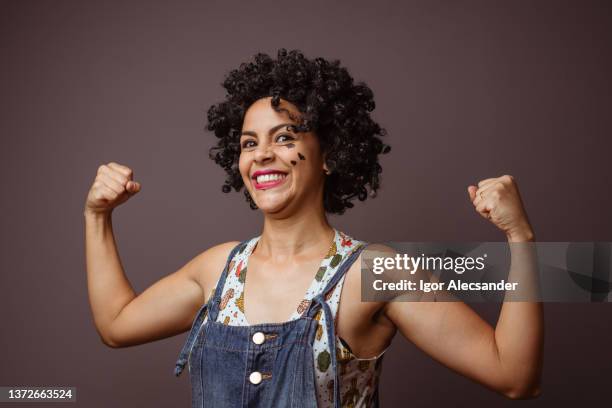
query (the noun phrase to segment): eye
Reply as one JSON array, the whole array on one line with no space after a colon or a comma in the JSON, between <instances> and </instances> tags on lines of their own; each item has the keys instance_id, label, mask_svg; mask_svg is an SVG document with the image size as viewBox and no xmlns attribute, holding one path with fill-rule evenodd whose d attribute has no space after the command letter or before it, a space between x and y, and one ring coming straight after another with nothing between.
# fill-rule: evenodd
<instances>
[{"instance_id":1,"label":"eye","mask_svg":"<svg viewBox=\"0 0 612 408\"><path fill-rule=\"evenodd\" d=\"M254 147L256 144L254 140L250 139L249 139L245 141L241 144L242 149L243 148L247 148Z\"/></svg>"},{"instance_id":2,"label":"eye","mask_svg":"<svg viewBox=\"0 0 612 408\"><path fill-rule=\"evenodd\" d=\"M282 134L278 136L276 140L278 142L282 142L294 140L296 139L292 136L288 134Z\"/></svg>"}]
</instances>

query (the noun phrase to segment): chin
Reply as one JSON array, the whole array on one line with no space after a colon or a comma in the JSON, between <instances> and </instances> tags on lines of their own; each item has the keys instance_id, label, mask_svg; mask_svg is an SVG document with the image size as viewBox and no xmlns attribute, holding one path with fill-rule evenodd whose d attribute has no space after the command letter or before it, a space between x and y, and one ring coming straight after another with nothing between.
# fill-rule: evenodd
<instances>
[{"instance_id":1,"label":"chin","mask_svg":"<svg viewBox=\"0 0 612 408\"><path fill-rule=\"evenodd\" d=\"M256 200L256 203L258 207L263 213L274 214L279 212L286 208L287 204L285 201L280 202L278 201L265 200L259 204Z\"/></svg>"},{"instance_id":2,"label":"chin","mask_svg":"<svg viewBox=\"0 0 612 408\"><path fill-rule=\"evenodd\" d=\"M265 213L270 214L275 214L280 212L287 208L292 200L285 194L276 195L267 197L258 197L254 200L260 210Z\"/></svg>"}]
</instances>

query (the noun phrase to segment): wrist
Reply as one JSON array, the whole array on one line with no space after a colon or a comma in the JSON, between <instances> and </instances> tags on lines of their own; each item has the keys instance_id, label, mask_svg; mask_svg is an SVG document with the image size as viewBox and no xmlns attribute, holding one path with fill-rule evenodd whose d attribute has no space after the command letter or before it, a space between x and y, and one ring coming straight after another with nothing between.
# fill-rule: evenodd
<instances>
[{"instance_id":1,"label":"wrist","mask_svg":"<svg viewBox=\"0 0 612 408\"><path fill-rule=\"evenodd\" d=\"M506 233L506 236L509 242L524 242L535 241L535 235L532 228L528 225L524 225L524 226L517 228L511 230Z\"/></svg>"},{"instance_id":2,"label":"wrist","mask_svg":"<svg viewBox=\"0 0 612 408\"><path fill-rule=\"evenodd\" d=\"M88 209L84 209L84 216L87 222L88 221L95 221L93 222L110 220L111 219L112 211L99 212Z\"/></svg>"}]
</instances>

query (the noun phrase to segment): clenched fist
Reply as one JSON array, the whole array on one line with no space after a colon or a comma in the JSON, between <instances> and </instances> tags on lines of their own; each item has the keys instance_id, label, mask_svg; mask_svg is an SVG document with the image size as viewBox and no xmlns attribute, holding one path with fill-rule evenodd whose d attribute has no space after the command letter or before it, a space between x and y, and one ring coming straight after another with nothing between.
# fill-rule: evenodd
<instances>
[{"instance_id":1,"label":"clenched fist","mask_svg":"<svg viewBox=\"0 0 612 408\"><path fill-rule=\"evenodd\" d=\"M504 232L510 241L526 241L534 239L534 235L522 202L516 182L512 176L507 175L496 178L491 178L483 180L478 183L478 187L472 185L468 187L468 194L477 212Z\"/></svg>"},{"instance_id":2,"label":"clenched fist","mask_svg":"<svg viewBox=\"0 0 612 408\"><path fill-rule=\"evenodd\" d=\"M117 206L123 203L138 192L142 186L137 182L133 181L133 173L131 169L125 166L112 162L105 165L101 165L98 169L96 177L88 193L85 208L85 213L98 214L109 213Z\"/></svg>"}]
</instances>

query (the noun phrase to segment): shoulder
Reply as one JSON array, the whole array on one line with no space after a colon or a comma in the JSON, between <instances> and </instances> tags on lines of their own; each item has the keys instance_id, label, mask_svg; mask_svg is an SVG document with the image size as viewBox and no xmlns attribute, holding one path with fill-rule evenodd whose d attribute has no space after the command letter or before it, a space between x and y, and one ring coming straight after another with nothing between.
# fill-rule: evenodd
<instances>
[{"instance_id":1,"label":"shoulder","mask_svg":"<svg viewBox=\"0 0 612 408\"><path fill-rule=\"evenodd\" d=\"M396 250L386 245L377 243L371 243L360 241L362 248L358 256L350 267L346 274L345 288L344 291L353 292L355 296L361 298L361 279L363 273L372 273L372 262L375 257L388 256L394 256L397 252ZM378 308L385 306L381 302L377 307ZM357 246L355 250L359 249Z\"/></svg>"},{"instance_id":2,"label":"shoulder","mask_svg":"<svg viewBox=\"0 0 612 408\"><path fill-rule=\"evenodd\" d=\"M363 249L360 252L357 258L350 268L349 273L359 275L363 266L364 272L369 271L371 272L371 264L374 257L383 257L394 256L398 253L395 249L387 245L376 243L370 243L362 242Z\"/></svg>"},{"instance_id":3,"label":"shoulder","mask_svg":"<svg viewBox=\"0 0 612 408\"><path fill-rule=\"evenodd\" d=\"M205 250L196 256L193 261L194 263L194 279L196 279L204 291L205 295L208 296L209 292L214 288L221 274L222 273L231 251L239 245L242 241L230 241L216 245Z\"/></svg>"},{"instance_id":4,"label":"shoulder","mask_svg":"<svg viewBox=\"0 0 612 408\"><path fill-rule=\"evenodd\" d=\"M229 242L222 243L209 248L198 255L200 261L203 266L209 266L211 263L215 265L221 263L225 264L226 261L232 250L242 242L240 241L227 241Z\"/></svg>"},{"instance_id":5,"label":"shoulder","mask_svg":"<svg viewBox=\"0 0 612 408\"><path fill-rule=\"evenodd\" d=\"M383 257L394 256L398 251L386 245L378 243L374 243L360 242L363 247L358 256L348 270L343 290L352 294L351 298L359 299L360 303L368 310L368 314L375 320L381 318L387 302L361 302L362 287L361 287L363 274L372 273L372 262L375 257Z\"/></svg>"}]
</instances>

